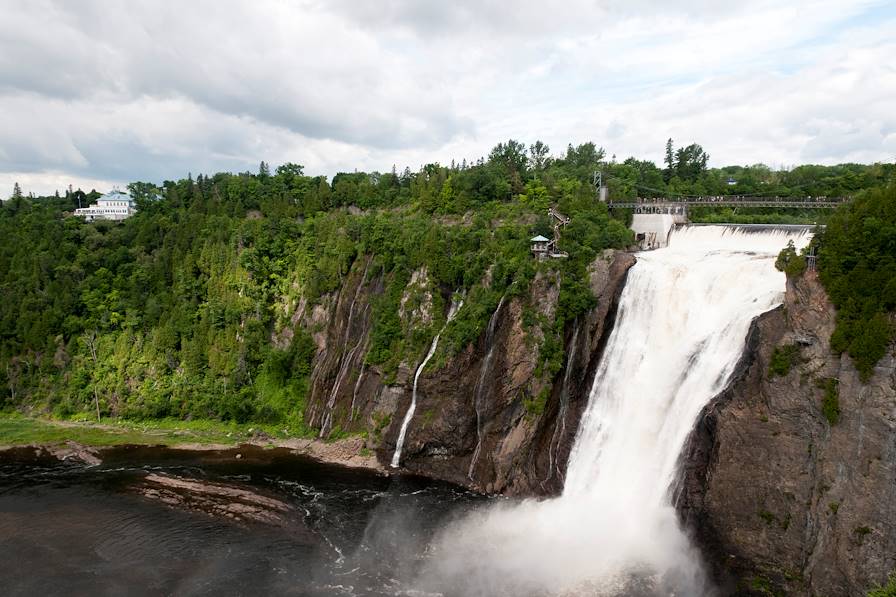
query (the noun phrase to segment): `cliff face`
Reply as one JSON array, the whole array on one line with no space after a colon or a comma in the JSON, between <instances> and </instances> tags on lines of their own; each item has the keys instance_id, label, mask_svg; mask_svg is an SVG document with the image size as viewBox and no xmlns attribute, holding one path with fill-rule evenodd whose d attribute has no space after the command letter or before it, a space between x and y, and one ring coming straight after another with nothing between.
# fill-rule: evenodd
<instances>
[{"instance_id":1,"label":"cliff face","mask_svg":"<svg viewBox=\"0 0 896 597\"><path fill-rule=\"evenodd\" d=\"M527 298L502 300L487 329L474 344L445 361L437 356L424 370L419 380L416 410L406 436L401 463L404 470L469 486L484 492L512 495L548 495L561 490L566 463L606 336L611 329L616 305L628 269L634 264L634 257L627 253L608 251L591 265L588 276L598 305L564 330L566 362L553 377L539 370L540 331L525 327L525 308L551 319L559 303L559 282L554 275L538 275ZM383 292L384 280L367 274L367 261L354 267L341 288L312 309L300 303L292 316L291 325L303 324L311 331L318 346L305 420L326 438L336 430L367 433L367 446L384 465L390 462L404 416L411 400L414 373L419 362L404 362L389 380L379 369L365 364L371 329L371 304ZM433 298L420 291L414 301L402 301L402 318L426 324ZM425 287L425 272L419 272L408 286ZM291 334L287 328L281 332L281 342Z\"/></svg>"},{"instance_id":2,"label":"cliff face","mask_svg":"<svg viewBox=\"0 0 896 597\"><path fill-rule=\"evenodd\" d=\"M676 505L730 594L864 595L871 584L882 583L896 567L896 361L891 353L881 361L869 383L862 384L849 358L831 354L829 341L836 314L813 271L788 282L785 305L755 320L739 370L729 387L704 409L683 456L683 478L676 495ZM769 366L777 346L779 364L789 345L792 365L786 374L772 376Z\"/></svg>"}]
</instances>

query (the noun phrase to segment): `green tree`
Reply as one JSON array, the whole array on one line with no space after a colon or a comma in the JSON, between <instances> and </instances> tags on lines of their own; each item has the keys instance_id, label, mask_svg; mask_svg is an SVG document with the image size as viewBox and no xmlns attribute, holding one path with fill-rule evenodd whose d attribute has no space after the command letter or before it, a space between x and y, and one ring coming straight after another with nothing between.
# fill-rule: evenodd
<instances>
[{"instance_id":1,"label":"green tree","mask_svg":"<svg viewBox=\"0 0 896 597\"><path fill-rule=\"evenodd\" d=\"M665 182L669 182L676 171L676 166L673 142L672 138L668 138L666 143L664 160L665 168L663 172L663 178Z\"/></svg>"},{"instance_id":2,"label":"green tree","mask_svg":"<svg viewBox=\"0 0 896 597\"><path fill-rule=\"evenodd\" d=\"M674 172L677 177L684 181L694 182L698 180L702 174L706 172L709 157L700 145L695 143L675 151L674 168Z\"/></svg>"},{"instance_id":3,"label":"green tree","mask_svg":"<svg viewBox=\"0 0 896 597\"><path fill-rule=\"evenodd\" d=\"M536 174L540 174L548 163L549 146L539 140L529 146L530 163L531 163Z\"/></svg>"},{"instance_id":4,"label":"green tree","mask_svg":"<svg viewBox=\"0 0 896 597\"><path fill-rule=\"evenodd\" d=\"M824 230L818 233L818 264L819 276L837 310L836 327L831 339L832 350L850 353L863 381L869 379L876 363L882 358L894 336L891 314L896 306L896 185L892 184L885 188L869 191L859 196L851 203L837 210Z\"/></svg>"}]
</instances>

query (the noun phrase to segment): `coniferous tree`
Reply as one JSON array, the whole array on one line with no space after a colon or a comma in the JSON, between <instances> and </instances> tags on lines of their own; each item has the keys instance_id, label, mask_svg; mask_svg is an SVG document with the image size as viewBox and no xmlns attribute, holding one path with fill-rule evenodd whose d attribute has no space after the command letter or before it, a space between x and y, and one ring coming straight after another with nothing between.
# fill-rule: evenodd
<instances>
[{"instance_id":1,"label":"coniferous tree","mask_svg":"<svg viewBox=\"0 0 896 597\"><path fill-rule=\"evenodd\" d=\"M536 172L537 173L542 171L546 165L548 160L548 154L550 150L549 146L539 140L532 144L529 148L531 162Z\"/></svg>"},{"instance_id":2,"label":"coniferous tree","mask_svg":"<svg viewBox=\"0 0 896 597\"><path fill-rule=\"evenodd\" d=\"M675 172L675 161L673 143L672 138L669 138L666 143L664 162L666 166L663 175L664 180L667 184Z\"/></svg>"}]
</instances>

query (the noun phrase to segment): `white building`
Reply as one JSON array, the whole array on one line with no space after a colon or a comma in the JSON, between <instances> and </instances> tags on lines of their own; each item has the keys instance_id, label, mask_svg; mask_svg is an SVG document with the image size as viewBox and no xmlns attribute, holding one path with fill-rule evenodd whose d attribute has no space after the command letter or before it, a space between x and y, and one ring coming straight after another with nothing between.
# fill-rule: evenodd
<instances>
[{"instance_id":1,"label":"white building","mask_svg":"<svg viewBox=\"0 0 896 597\"><path fill-rule=\"evenodd\" d=\"M91 205L85 208L79 208L75 210L74 215L84 217L88 221L92 221L97 219L116 220L124 220L137 212L134 200L127 193L117 190L113 190L97 199L97 203Z\"/></svg>"}]
</instances>

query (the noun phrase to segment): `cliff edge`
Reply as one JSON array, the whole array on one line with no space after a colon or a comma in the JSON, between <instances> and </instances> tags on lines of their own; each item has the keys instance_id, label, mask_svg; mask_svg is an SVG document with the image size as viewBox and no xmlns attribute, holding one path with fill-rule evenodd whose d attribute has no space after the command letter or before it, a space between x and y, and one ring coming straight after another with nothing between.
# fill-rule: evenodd
<instances>
[{"instance_id":1,"label":"cliff edge","mask_svg":"<svg viewBox=\"0 0 896 597\"><path fill-rule=\"evenodd\" d=\"M589 283L597 304L583 315L568 323L559 338L565 358L557 371L545 366L543 330L533 320L553 321L560 304L560 275L548 270L540 272L524 295L503 298L477 341L448 356L439 350L419 377L416 409L405 439L400 470L457 483L483 492L510 495L554 495L562 489L567 461L607 335L611 331L617 305L628 269L636 262L633 254L609 249L593 261L588 269ZM286 343L297 325L312 330L316 348L305 420L324 440L345 432L366 436L365 450L376 455L382 465L390 464L404 416L411 401L414 375L420 361L403 361L393 375L365 362L371 335L371 307L385 291L382 274L365 275L370 271L369 258L362 258L340 288L313 307L298 304L281 336ZM422 268L410 278L399 316L409 329L432 322L436 293L445 295L446 289L433 288Z\"/></svg>"},{"instance_id":2,"label":"cliff edge","mask_svg":"<svg viewBox=\"0 0 896 597\"><path fill-rule=\"evenodd\" d=\"M740 366L728 388L704 408L682 457L682 480L675 493L676 506L710 562L725 594L758 595L865 595L869 587L883 583L896 566L896 364L892 347L864 385L850 359L832 353L829 342L836 314L813 270L800 277L788 279L784 305L754 320Z\"/></svg>"}]
</instances>

